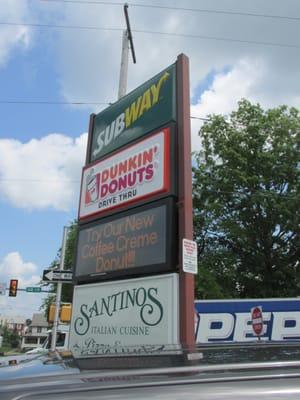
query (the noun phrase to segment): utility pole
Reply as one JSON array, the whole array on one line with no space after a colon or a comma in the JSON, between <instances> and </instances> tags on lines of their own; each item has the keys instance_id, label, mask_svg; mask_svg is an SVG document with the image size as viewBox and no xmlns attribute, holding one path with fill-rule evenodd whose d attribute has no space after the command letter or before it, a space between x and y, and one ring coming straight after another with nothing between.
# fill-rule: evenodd
<instances>
[{"instance_id":1,"label":"utility pole","mask_svg":"<svg viewBox=\"0 0 300 400\"><path fill-rule=\"evenodd\" d=\"M58 282L57 285L56 301L55 308L55 312L53 326L52 330L51 351L55 352L56 346L56 340L57 332L59 317L59 313L61 297L62 286L62 282ZM59 270L61 271L64 269L64 265L66 248L67 239L69 231L69 227L64 227L62 245L60 261Z\"/></svg>"},{"instance_id":2,"label":"utility pole","mask_svg":"<svg viewBox=\"0 0 300 400\"><path fill-rule=\"evenodd\" d=\"M136 60L134 48L132 35L130 25L128 13L128 5L129 4L125 3L124 8L124 12L126 24L126 30L124 30L122 40L122 46L121 63L119 83L118 99L122 98L126 93L127 86L128 66L128 59L129 49L130 47L134 65L136 62Z\"/></svg>"}]
</instances>

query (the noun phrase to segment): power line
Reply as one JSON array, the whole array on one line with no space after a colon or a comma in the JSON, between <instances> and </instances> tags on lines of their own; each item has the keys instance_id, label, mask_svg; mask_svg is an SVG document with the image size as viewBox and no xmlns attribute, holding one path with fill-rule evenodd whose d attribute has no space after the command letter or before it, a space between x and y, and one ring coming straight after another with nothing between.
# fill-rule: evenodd
<instances>
[{"instance_id":1,"label":"power line","mask_svg":"<svg viewBox=\"0 0 300 400\"><path fill-rule=\"evenodd\" d=\"M211 14L231 15L238 16L242 16L260 18L275 19L295 21L300 21L300 17L286 16L270 14L251 13L245 12L228 11L224 10L203 9L197 8L175 7L166 6L149 4L127 3L132 7L150 8L159 9L171 10L178 11L193 12ZM108 5L118 6L122 6L124 3L116 2L112 3L107 1L102 1L90 0L86 1L78 0L41 0L39 1L50 2L81 4Z\"/></svg>"},{"instance_id":2,"label":"power line","mask_svg":"<svg viewBox=\"0 0 300 400\"><path fill-rule=\"evenodd\" d=\"M256 190L250 193L245 191L246 192L232 191L211 190L203 188L205 189L201 189L203 197L204 196L208 194L229 194L241 196L252 196L258 194L266 197L275 196L273 195L280 196L281 198L294 199L298 199L300 195L295 194L295 195L282 192L283 193L273 192L263 192L259 190Z\"/></svg>"},{"instance_id":3,"label":"power line","mask_svg":"<svg viewBox=\"0 0 300 400\"><path fill-rule=\"evenodd\" d=\"M111 105L114 103L108 102L75 102L69 101L71 102L51 101L41 101L21 100L0 100L0 104L8 104L16 105L14 104L27 105ZM190 116L191 119L201 120L205 121L209 121L212 119L204 118L205 117Z\"/></svg>"},{"instance_id":4,"label":"power line","mask_svg":"<svg viewBox=\"0 0 300 400\"><path fill-rule=\"evenodd\" d=\"M50 101L46 101L16 100L0 100L0 104L9 104L16 105L14 104L27 105L111 105L114 103L108 102L70 102ZM190 116L191 120L192 119L207 121L211 121L212 120L204 117Z\"/></svg>"},{"instance_id":5,"label":"power line","mask_svg":"<svg viewBox=\"0 0 300 400\"><path fill-rule=\"evenodd\" d=\"M34 182L38 183L42 182L53 183L76 183L80 182L80 180L62 179L51 180L49 179L42 179L24 178L0 178L0 181L5 182L21 182L19 181L26 182Z\"/></svg>"},{"instance_id":6,"label":"power line","mask_svg":"<svg viewBox=\"0 0 300 400\"><path fill-rule=\"evenodd\" d=\"M123 31L123 29L121 28L99 27L87 26L81 26L75 25L77 26L69 25L64 25L48 24L28 23L10 22L6 22L0 21L0 25L17 26L25 26L37 28L46 28L57 29L84 30L91 30L112 31Z\"/></svg>"},{"instance_id":7,"label":"power line","mask_svg":"<svg viewBox=\"0 0 300 400\"><path fill-rule=\"evenodd\" d=\"M190 116L191 119L201 120L206 121L211 121L211 119L202 117Z\"/></svg>"},{"instance_id":8,"label":"power line","mask_svg":"<svg viewBox=\"0 0 300 400\"><path fill-rule=\"evenodd\" d=\"M133 30L133 32L139 33L152 34L168 36L179 37L191 38L205 40L221 41L230 42L243 43L274 47L295 48L300 48L300 45L284 43L272 42L255 41L249 40L238 39L221 37L201 35L194 34L172 33L159 31L137 30Z\"/></svg>"},{"instance_id":9,"label":"power line","mask_svg":"<svg viewBox=\"0 0 300 400\"><path fill-rule=\"evenodd\" d=\"M46 101L16 100L0 100L0 104L9 104L16 105L14 104L27 105L111 105L114 103L108 102L70 102L50 101ZM210 119L202 117L192 116L189 117L192 119L194 119L206 121L210 121Z\"/></svg>"},{"instance_id":10,"label":"power line","mask_svg":"<svg viewBox=\"0 0 300 400\"><path fill-rule=\"evenodd\" d=\"M35 101L27 100L11 100L13 101L7 100L0 100L0 104L22 104L27 105L25 104L32 105L81 105L110 105L113 103L105 102L70 102L50 101Z\"/></svg>"},{"instance_id":11,"label":"power line","mask_svg":"<svg viewBox=\"0 0 300 400\"><path fill-rule=\"evenodd\" d=\"M82 4L89 4L108 5L119 6L123 6L124 4L124 2L116 2L100 1L92 1L94 0L84 1L66 0L39 0L39 1L52 3L72 3L77 4L75 3ZM131 6L135 6L135 4L126 2L128 3L125 3Z\"/></svg>"},{"instance_id":12,"label":"power line","mask_svg":"<svg viewBox=\"0 0 300 400\"><path fill-rule=\"evenodd\" d=\"M259 190L249 193L246 192L232 191L210 190L204 189L203 188L202 192L205 196L206 192L208 194L231 194L241 196L246 196L258 194L262 195L267 197L276 195L281 197L284 198L289 198L293 199L295 198L299 198L299 195L295 194L295 195L291 194L274 192L263 192ZM48 182L58 183L62 182L65 183L78 183L81 181L79 180L54 180L40 179L8 178L0 178L0 181L11 182L34 182L38 183L45 182L50 183Z\"/></svg>"},{"instance_id":13,"label":"power line","mask_svg":"<svg viewBox=\"0 0 300 400\"><path fill-rule=\"evenodd\" d=\"M132 30L132 32L139 33L158 35L173 37L181 37L197 39L204 40L208 40L238 43L254 44L255 45L276 47L287 48L294 48L299 49L300 45L284 43L259 41L247 40L231 38L212 36L193 34L177 33L157 31L145 30ZM120 32L124 30L121 28L96 27L88 26L83 26L61 25L44 24L22 23L18 23L6 22L0 21L0 25L17 26L26 26L40 28L60 29L89 30L114 31Z\"/></svg>"}]
</instances>

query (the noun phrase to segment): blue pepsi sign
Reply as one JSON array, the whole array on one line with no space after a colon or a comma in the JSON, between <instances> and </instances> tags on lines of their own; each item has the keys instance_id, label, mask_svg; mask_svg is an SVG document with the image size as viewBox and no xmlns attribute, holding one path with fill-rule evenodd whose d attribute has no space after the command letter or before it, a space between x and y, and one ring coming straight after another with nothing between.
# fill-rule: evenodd
<instances>
[{"instance_id":1,"label":"blue pepsi sign","mask_svg":"<svg viewBox=\"0 0 300 400\"><path fill-rule=\"evenodd\" d=\"M262 306L263 326L263 330L260 339L266 341L291 341L300 340L300 299L295 299L258 299L236 300L199 300L195 301L195 327L196 343L231 342L245 342L258 340L252 328L251 311L253 307Z\"/></svg>"}]
</instances>

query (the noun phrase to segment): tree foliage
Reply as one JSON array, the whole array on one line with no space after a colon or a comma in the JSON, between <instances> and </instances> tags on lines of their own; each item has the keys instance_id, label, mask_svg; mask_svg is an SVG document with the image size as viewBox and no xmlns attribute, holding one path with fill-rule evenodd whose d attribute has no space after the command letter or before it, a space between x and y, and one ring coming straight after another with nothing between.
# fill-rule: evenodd
<instances>
[{"instance_id":1,"label":"tree foliage","mask_svg":"<svg viewBox=\"0 0 300 400\"><path fill-rule=\"evenodd\" d=\"M296 296L300 294L300 247L299 232L300 228L299 209L300 200L299 181L300 160L299 156L300 134L300 115L297 109L283 106L265 111L258 105L242 99L236 111L231 113L228 119L218 115L210 116L210 121L204 124L200 132L203 149L195 155L195 165L193 171L193 192L195 237L198 243L199 257L199 275L197 279L196 294L197 298L252 297L273 297Z\"/></svg>"},{"instance_id":2,"label":"tree foliage","mask_svg":"<svg viewBox=\"0 0 300 400\"><path fill-rule=\"evenodd\" d=\"M8 329L5 325L3 328L2 334L3 336L3 347L18 348L20 344L20 337L17 331L15 330Z\"/></svg>"}]
</instances>

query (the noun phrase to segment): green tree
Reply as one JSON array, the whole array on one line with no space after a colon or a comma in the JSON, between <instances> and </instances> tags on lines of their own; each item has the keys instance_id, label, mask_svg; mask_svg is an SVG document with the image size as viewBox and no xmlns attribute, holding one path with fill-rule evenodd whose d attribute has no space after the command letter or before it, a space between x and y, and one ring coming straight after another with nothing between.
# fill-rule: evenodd
<instances>
[{"instance_id":1,"label":"green tree","mask_svg":"<svg viewBox=\"0 0 300 400\"><path fill-rule=\"evenodd\" d=\"M77 223L75 220L69 227L69 232L67 241L66 246L65 258L64 263L64 270L72 270L74 263L75 250L77 234ZM48 286L50 291L53 292L46 297L43 301L41 308L43 310L46 317L47 318L49 310L50 304L55 302L56 290L56 284L49 284ZM61 302L72 302L73 292L73 284L63 284L62 287ZM50 265L48 269L53 269L57 267L60 263L61 255L61 249L60 247L55 258Z\"/></svg>"},{"instance_id":2,"label":"green tree","mask_svg":"<svg viewBox=\"0 0 300 400\"><path fill-rule=\"evenodd\" d=\"M299 238L300 224L299 214L300 194L299 187L300 155L300 115L297 109L283 106L265 111L258 105L242 99L236 111L231 113L228 119L218 115L211 115L209 121L202 126L200 133L203 149L195 155L195 163L193 174L194 227L199 253L199 275L196 282L196 294L197 298L252 297L273 297L296 296L300 294L300 242Z\"/></svg>"},{"instance_id":3,"label":"green tree","mask_svg":"<svg viewBox=\"0 0 300 400\"><path fill-rule=\"evenodd\" d=\"M3 334L3 347L16 348L18 348L20 344L20 337L17 332L18 331L9 329L5 326L4 326L2 334Z\"/></svg>"}]
</instances>

